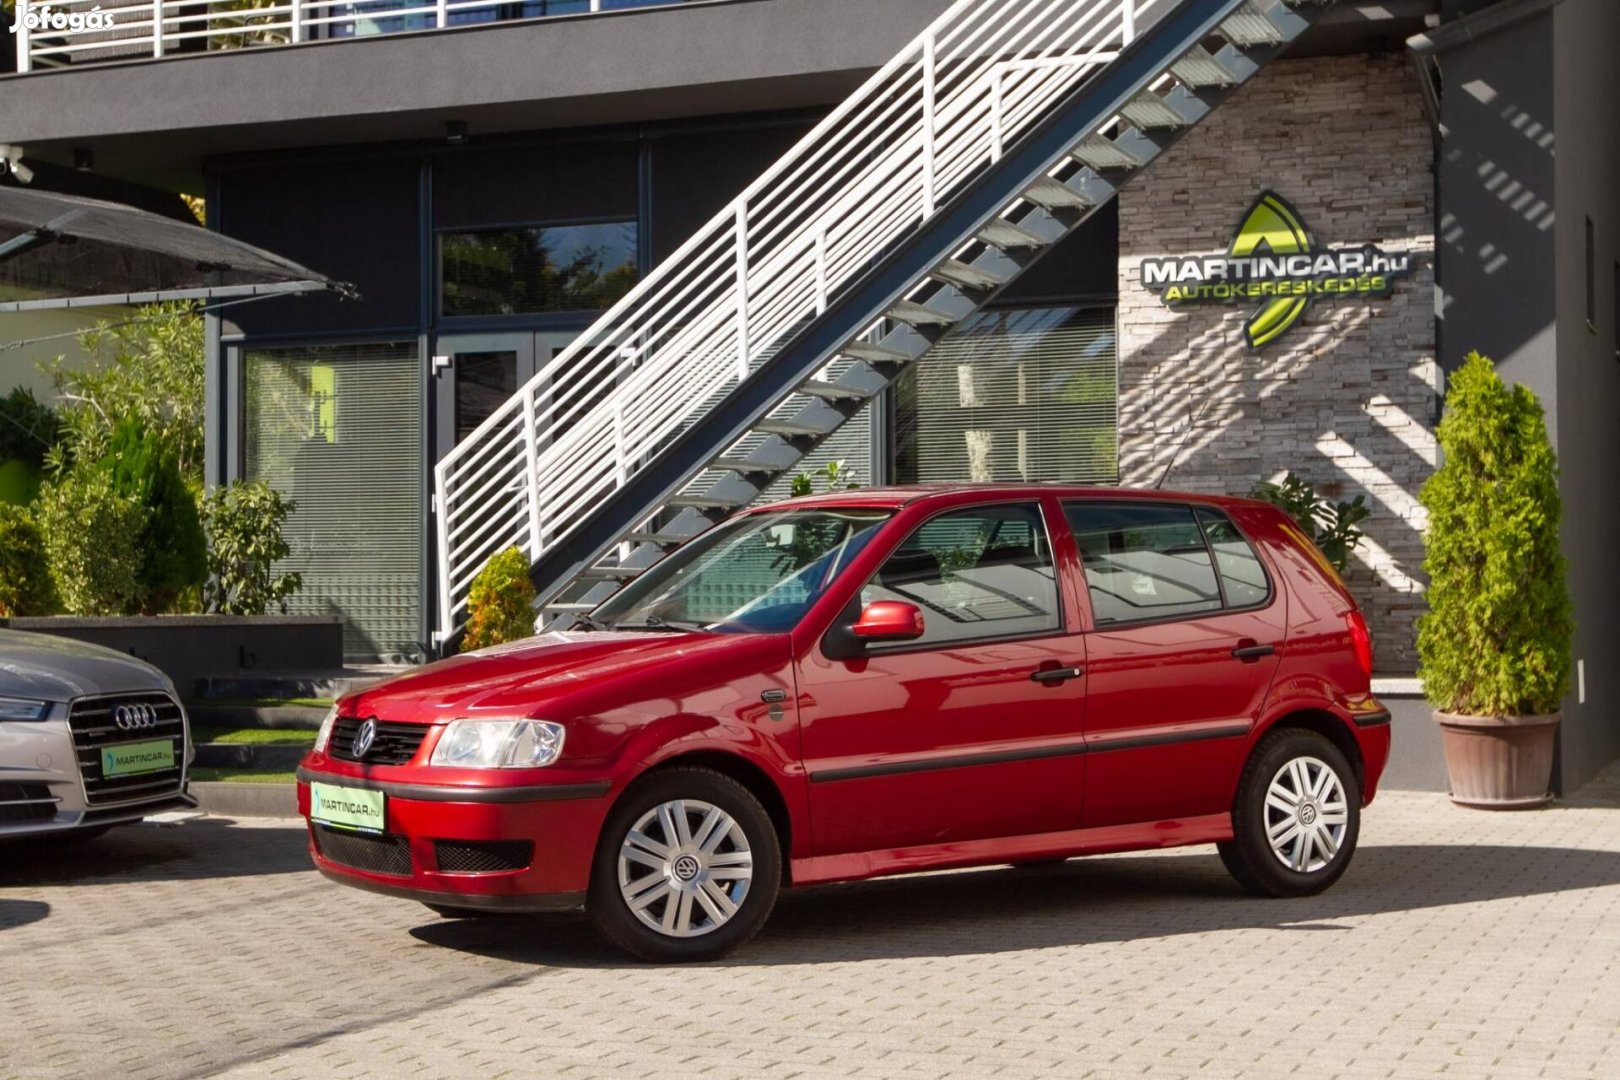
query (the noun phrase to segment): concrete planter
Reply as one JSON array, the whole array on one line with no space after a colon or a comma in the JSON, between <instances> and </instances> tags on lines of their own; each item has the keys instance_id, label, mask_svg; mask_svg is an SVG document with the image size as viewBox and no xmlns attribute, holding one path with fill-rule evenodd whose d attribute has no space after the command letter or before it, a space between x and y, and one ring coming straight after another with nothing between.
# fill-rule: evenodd
<instances>
[{"instance_id":1,"label":"concrete planter","mask_svg":"<svg viewBox=\"0 0 1620 1080\"><path fill-rule=\"evenodd\" d=\"M1519 809L1543 806L1552 799L1550 788L1555 740L1562 714L1498 717L1467 716L1436 711L1434 715L1442 730L1452 800L1462 806L1487 809Z\"/></svg>"},{"instance_id":2,"label":"concrete planter","mask_svg":"<svg viewBox=\"0 0 1620 1080\"><path fill-rule=\"evenodd\" d=\"M342 621L338 616L281 616L167 615L95 617L63 616L0 619L0 625L15 630L58 635L101 645L152 663L170 677L184 697L194 694L199 678L250 673L335 671L343 667Z\"/></svg>"}]
</instances>

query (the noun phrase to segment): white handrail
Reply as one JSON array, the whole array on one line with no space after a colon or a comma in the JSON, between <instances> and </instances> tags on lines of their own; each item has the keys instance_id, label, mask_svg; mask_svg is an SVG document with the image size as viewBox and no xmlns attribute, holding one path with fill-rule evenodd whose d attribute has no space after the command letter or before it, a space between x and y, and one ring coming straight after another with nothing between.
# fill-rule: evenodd
<instances>
[{"instance_id":1,"label":"white handrail","mask_svg":"<svg viewBox=\"0 0 1620 1080\"><path fill-rule=\"evenodd\" d=\"M1006 145L1030 129L1060 98L1115 57L1136 34L1143 13L1180 0L959 0L564 350L442 460L436 468L439 636L446 639L459 625L472 579L492 554L515 542L532 561L567 537L592 509L631 478L670 439L700 419L703 406L731 389L896 241L936 212ZM520 439L510 437L515 416L523 428Z\"/></svg>"}]
</instances>

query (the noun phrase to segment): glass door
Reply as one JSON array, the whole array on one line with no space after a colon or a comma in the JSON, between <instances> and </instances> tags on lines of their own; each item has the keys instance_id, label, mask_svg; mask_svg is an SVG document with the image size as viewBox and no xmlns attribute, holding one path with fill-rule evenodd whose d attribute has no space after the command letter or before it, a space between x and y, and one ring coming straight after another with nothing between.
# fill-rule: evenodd
<instances>
[{"instance_id":1,"label":"glass door","mask_svg":"<svg viewBox=\"0 0 1620 1080\"><path fill-rule=\"evenodd\" d=\"M537 365L551 356L550 345L533 331L446 334L438 337L434 356L436 413L435 458L441 458L476 429L536 373Z\"/></svg>"}]
</instances>

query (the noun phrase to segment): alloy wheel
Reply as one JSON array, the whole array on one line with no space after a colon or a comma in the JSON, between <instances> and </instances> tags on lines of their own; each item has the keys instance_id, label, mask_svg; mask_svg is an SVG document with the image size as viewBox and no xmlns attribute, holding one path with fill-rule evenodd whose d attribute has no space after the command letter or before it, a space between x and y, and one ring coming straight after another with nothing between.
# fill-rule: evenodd
<instances>
[{"instance_id":1,"label":"alloy wheel","mask_svg":"<svg viewBox=\"0 0 1620 1080\"><path fill-rule=\"evenodd\" d=\"M1265 832L1272 852L1283 865L1296 872L1313 873L1331 865L1341 849L1349 823L1349 810L1344 787L1334 769L1321 759L1302 755L1285 762L1272 779L1265 796Z\"/></svg>"},{"instance_id":2,"label":"alloy wheel","mask_svg":"<svg viewBox=\"0 0 1620 1080\"><path fill-rule=\"evenodd\" d=\"M642 924L667 937L692 938L710 933L729 923L745 902L753 879L753 855L746 834L730 813L708 802L694 799L676 799L661 803L642 815L628 831L620 847L617 863L618 886L624 903Z\"/></svg>"}]
</instances>

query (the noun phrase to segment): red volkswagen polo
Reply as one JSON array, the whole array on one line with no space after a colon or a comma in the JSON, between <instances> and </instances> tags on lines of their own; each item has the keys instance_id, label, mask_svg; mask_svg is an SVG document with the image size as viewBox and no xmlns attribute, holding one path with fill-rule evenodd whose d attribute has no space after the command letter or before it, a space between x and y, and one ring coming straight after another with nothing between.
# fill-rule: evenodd
<instances>
[{"instance_id":1,"label":"red volkswagen polo","mask_svg":"<svg viewBox=\"0 0 1620 1080\"><path fill-rule=\"evenodd\" d=\"M790 501L740 514L680 548L570 630L449 659L341 700L297 774L316 867L338 882L420 901L447 917L584 907L607 938L640 957L665 961L713 958L747 941L764 923L782 887L980 864L1042 862L1085 854L1212 843L1241 886L1273 897L1316 893L1344 874L1389 751L1389 714L1370 693L1371 646L1361 614L1328 563L1284 515L1263 503L1196 495L1038 486L873 489Z\"/></svg>"}]
</instances>

